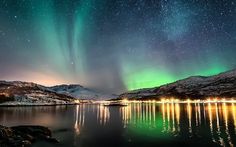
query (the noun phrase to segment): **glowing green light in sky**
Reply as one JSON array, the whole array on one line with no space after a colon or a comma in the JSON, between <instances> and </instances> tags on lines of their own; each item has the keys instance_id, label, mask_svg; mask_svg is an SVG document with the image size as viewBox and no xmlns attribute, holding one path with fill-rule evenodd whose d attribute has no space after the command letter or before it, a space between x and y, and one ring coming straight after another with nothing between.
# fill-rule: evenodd
<instances>
[{"instance_id":1,"label":"glowing green light in sky","mask_svg":"<svg viewBox=\"0 0 236 147\"><path fill-rule=\"evenodd\" d=\"M133 90L139 88L143 88L159 86L173 81L174 79L167 73L163 71L159 71L156 69L146 69L144 70L135 72L135 73L130 74L126 76L124 82L125 80L126 85L127 85L129 90Z\"/></svg>"},{"instance_id":2,"label":"glowing green light in sky","mask_svg":"<svg viewBox=\"0 0 236 147\"><path fill-rule=\"evenodd\" d=\"M123 58L121 64L122 62L122 73L123 81L125 85L128 90L132 90L144 88L148 88L155 87L174 82L178 80L186 78L190 76L211 76L222 72L227 70L228 69L224 64L224 60L221 58L214 58L207 56L202 56L198 58L193 59L194 62L185 62L180 60L180 61L176 63L176 67L174 68L177 68L179 72L173 72L172 70L168 69L168 66L163 63L161 63L161 57L159 63L151 63L146 60L144 56L143 57ZM214 53L214 57L221 57L215 53ZM137 59L135 58L138 58L138 62L136 61Z\"/></svg>"},{"instance_id":3,"label":"glowing green light in sky","mask_svg":"<svg viewBox=\"0 0 236 147\"><path fill-rule=\"evenodd\" d=\"M31 11L34 15L34 21L35 31L38 38L38 48L41 49L42 55L42 64L47 64L53 72L54 72L65 77L69 77L72 79L83 79L86 71L86 49L85 44L87 29L85 28L89 26L87 17L90 13L91 6L93 1L92 0L86 1L82 1L79 3L75 3L75 5L69 5L69 3L65 3L65 5L61 7L56 9L54 0L41 0L39 1L35 1L34 4L37 8ZM59 13L62 11L70 11L74 13L70 16L66 16L67 13Z\"/></svg>"},{"instance_id":4,"label":"glowing green light in sky","mask_svg":"<svg viewBox=\"0 0 236 147\"><path fill-rule=\"evenodd\" d=\"M50 85L68 83L73 83L108 93L114 93L119 94L126 91L135 89L155 87L192 76L210 76L222 72L236 68L235 40L236 20L235 22L236 12L227 11L232 8L230 0L223 8L221 3L207 3L207 9L201 9L206 7L206 3L200 3L196 1L155 0L130 2L131 0L36 0L0 0L0 7L0 79L5 80L15 80L30 81ZM224 9L224 15L219 15L215 12L220 12Z\"/></svg>"}]
</instances>

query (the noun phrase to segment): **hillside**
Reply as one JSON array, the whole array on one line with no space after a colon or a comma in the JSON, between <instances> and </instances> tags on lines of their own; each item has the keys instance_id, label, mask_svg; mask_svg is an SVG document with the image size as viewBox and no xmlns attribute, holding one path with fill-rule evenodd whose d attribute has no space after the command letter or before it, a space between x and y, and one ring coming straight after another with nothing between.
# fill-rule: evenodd
<instances>
[{"instance_id":1,"label":"hillside","mask_svg":"<svg viewBox=\"0 0 236 147\"><path fill-rule=\"evenodd\" d=\"M158 99L162 97L173 97L182 99L186 98L190 98L194 99L198 98L217 97L236 97L236 69L234 70L233 70L216 75L207 77L199 76L194 76L165 85L159 87L142 89L127 92L120 95L119 98L138 99Z\"/></svg>"},{"instance_id":2,"label":"hillside","mask_svg":"<svg viewBox=\"0 0 236 147\"><path fill-rule=\"evenodd\" d=\"M0 105L46 105L65 104L69 104L74 103L75 98L72 97L67 95L60 94L55 92L49 88L33 83L24 82L16 81L9 82L5 81L0 81Z\"/></svg>"},{"instance_id":3,"label":"hillside","mask_svg":"<svg viewBox=\"0 0 236 147\"><path fill-rule=\"evenodd\" d=\"M75 85L75 84L73 85L59 85L51 87L49 88L52 90L58 93L68 95L73 97L77 99L81 99L94 100L105 100L117 97L114 95L102 94L104 93L97 92L91 89L86 88L80 85Z\"/></svg>"}]
</instances>

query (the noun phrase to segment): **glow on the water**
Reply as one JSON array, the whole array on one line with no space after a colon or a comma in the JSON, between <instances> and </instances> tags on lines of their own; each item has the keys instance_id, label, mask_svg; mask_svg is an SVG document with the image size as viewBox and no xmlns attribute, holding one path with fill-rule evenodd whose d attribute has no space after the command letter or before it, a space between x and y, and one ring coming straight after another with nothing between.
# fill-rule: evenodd
<instances>
[{"instance_id":1,"label":"glow on the water","mask_svg":"<svg viewBox=\"0 0 236 147\"><path fill-rule=\"evenodd\" d=\"M127 104L130 103L236 103L236 98L215 98L199 99L184 99L168 98L161 98L158 100L130 100L126 99L120 100L116 100L116 101ZM114 101L101 101L98 103L109 103Z\"/></svg>"}]
</instances>

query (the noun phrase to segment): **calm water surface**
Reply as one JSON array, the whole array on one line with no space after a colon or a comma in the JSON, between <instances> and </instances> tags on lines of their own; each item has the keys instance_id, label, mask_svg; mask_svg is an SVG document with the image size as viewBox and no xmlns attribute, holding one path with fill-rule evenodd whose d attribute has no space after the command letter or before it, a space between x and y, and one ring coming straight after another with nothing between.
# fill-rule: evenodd
<instances>
[{"instance_id":1,"label":"calm water surface","mask_svg":"<svg viewBox=\"0 0 236 147\"><path fill-rule=\"evenodd\" d=\"M72 146L85 147L100 146L98 147L109 146L192 146L236 146L236 104L216 103L202 104L198 103L192 104L167 104L145 103L136 103L123 107L106 107L102 105L96 105L86 104L74 106L61 106L27 107L6 107L0 108L0 123L7 126L22 125L24 124L41 125L47 126L53 130L53 135L60 140L60 144L49 144L42 142L34 144L35 147L48 146L55 146L68 147Z\"/></svg>"}]
</instances>

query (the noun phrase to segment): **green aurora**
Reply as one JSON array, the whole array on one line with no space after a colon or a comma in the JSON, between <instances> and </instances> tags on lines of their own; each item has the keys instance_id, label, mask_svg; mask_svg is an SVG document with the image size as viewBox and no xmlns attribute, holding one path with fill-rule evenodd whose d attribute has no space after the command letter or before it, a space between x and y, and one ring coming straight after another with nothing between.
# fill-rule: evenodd
<instances>
[{"instance_id":1,"label":"green aurora","mask_svg":"<svg viewBox=\"0 0 236 147\"><path fill-rule=\"evenodd\" d=\"M235 49L236 21L235 22L236 11L235 7L231 1L226 1L229 6L221 12L221 5L198 3L194 1L185 2L181 1L140 1L134 2L122 0L123 1L95 0L73 0L69 1L63 0L58 1L54 0L28 0L20 1L4 0L0 2L0 52L0 65L2 69L0 73L0 79L9 80L15 80L32 81L41 84L52 85L66 83L77 83L87 87L94 88L98 90L115 93L119 93L124 91L158 86L196 75L209 76L232 69L236 67ZM9 59L15 59L8 62Z\"/></svg>"}]
</instances>

